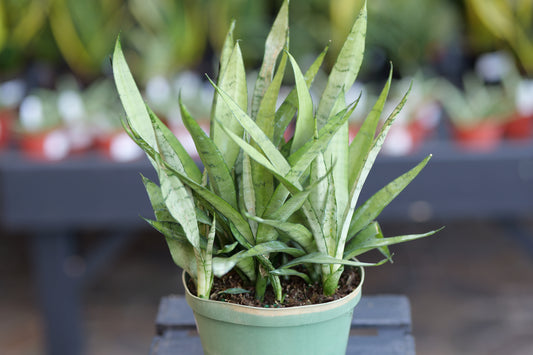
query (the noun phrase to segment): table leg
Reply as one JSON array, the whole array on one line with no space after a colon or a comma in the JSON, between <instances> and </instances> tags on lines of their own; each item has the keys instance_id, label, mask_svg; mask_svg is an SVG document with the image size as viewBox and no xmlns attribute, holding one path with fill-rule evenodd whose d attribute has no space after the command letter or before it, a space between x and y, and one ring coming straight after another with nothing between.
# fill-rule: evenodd
<instances>
[{"instance_id":1,"label":"table leg","mask_svg":"<svg viewBox=\"0 0 533 355\"><path fill-rule=\"evenodd\" d=\"M31 240L31 251L34 263L34 272L38 295L43 316L47 346L47 354L54 355L79 355L83 353L79 283L75 277L69 276L67 268L68 260L74 255L73 250L75 237L64 231L48 232L37 234Z\"/></svg>"}]
</instances>

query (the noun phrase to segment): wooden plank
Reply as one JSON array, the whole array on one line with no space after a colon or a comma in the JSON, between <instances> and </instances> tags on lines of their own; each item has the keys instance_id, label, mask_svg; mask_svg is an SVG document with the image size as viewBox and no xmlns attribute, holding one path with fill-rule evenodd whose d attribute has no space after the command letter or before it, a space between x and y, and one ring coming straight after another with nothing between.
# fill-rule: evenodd
<instances>
[{"instance_id":1,"label":"wooden plank","mask_svg":"<svg viewBox=\"0 0 533 355\"><path fill-rule=\"evenodd\" d=\"M411 312L409 300L406 296L396 295L374 295L370 296L363 296L354 311L354 316L352 320L352 327L366 327L370 325L373 327L406 327L410 332L411 322Z\"/></svg>"},{"instance_id":2,"label":"wooden plank","mask_svg":"<svg viewBox=\"0 0 533 355\"><path fill-rule=\"evenodd\" d=\"M156 319L156 328L157 334L162 334L167 329L180 329L195 328L195 322L192 310L187 303L184 296L180 295L171 295L169 296L163 297L160 303Z\"/></svg>"},{"instance_id":3,"label":"wooden plank","mask_svg":"<svg viewBox=\"0 0 533 355\"><path fill-rule=\"evenodd\" d=\"M388 355L415 355L415 346L414 339L410 334L406 334L403 336L352 336L349 339L346 354L351 355L371 354Z\"/></svg>"}]
</instances>

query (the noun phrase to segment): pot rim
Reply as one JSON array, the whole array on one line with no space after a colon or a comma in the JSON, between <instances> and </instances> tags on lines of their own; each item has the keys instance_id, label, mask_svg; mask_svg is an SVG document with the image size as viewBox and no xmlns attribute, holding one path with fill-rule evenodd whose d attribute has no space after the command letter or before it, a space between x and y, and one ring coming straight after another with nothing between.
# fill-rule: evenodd
<instances>
[{"instance_id":1,"label":"pot rim","mask_svg":"<svg viewBox=\"0 0 533 355\"><path fill-rule=\"evenodd\" d=\"M340 299L328 302L316 304L291 307L275 308L269 308L250 306L231 303L214 300L200 298L192 294L187 287L186 278L187 274L185 270L182 273L182 281L185 287L186 299L195 312L201 308L200 313L211 313L210 307L224 308L230 312L237 312L242 314L246 314L259 317L272 318L301 316L305 314L312 315L318 312L322 312L328 310L342 309L344 305L351 304L356 305L361 296L361 290L365 275L363 267L358 267L360 271L361 280L358 286L348 295ZM195 307L191 304L201 305L201 307Z\"/></svg>"}]
</instances>

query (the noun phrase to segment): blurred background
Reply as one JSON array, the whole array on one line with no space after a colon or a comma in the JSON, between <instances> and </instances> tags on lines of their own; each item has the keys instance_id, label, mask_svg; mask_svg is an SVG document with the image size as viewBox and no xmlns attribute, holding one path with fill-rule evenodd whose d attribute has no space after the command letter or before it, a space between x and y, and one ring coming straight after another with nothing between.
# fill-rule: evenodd
<instances>
[{"instance_id":1,"label":"blurred background","mask_svg":"<svg viewBox=\"0 0 533 355\"><path fill-rule=\"evenodd\" d=\"M172 264L164 240L145 226L139 215L151 216L139 173L153 174L142 153L122 131L120 120L123 114L111 76L110 57L119 34L129 65L148 103L194 155L194 147L182 125L177 104L178 93L207 131L213 90L205 76L217 77L217 57L232 19L237 19L234 37L240 39L247 69L252 75L260 64L267 32L281 2L261 0L92 0L0 0L0 354L146 354L155 333L154 322L160 297L180 291L179 270ZM395 264L369 270L364 292L406 294L412 302L413 328L418 354L533 354L533 4L533 0L371 0L368 5L367 49L359 78L347 96L362 99L349 122L353 135L376 99L393 63L394 75L390 104L392 108L413 82L409 101L388 138L365 190L368 196L431 152L435 156L417 181L383 212L381 220L385 234L418 233L444 225L446 229L430 239L394 247ZM324 69L327 73L363 1L359 0L292 0L290 6L290 48L304 71L327 44L331 42ZM313 85L318 94L325 83L321 74Z\"/></svg>"}]
</instances>

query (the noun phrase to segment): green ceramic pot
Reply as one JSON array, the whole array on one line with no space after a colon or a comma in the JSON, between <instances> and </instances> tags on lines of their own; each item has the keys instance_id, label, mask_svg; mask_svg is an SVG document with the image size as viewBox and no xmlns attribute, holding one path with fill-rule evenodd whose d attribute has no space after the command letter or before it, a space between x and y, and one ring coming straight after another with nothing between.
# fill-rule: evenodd
<instances>
[{"instance_id":1,"label":"green ceramic pot","mask_svg":"<svg viewBox=\"0 0 533 355\"><path fill-rule=\"evenodd\" d=\"M190 293L187 289L184 272L183 277L186 293L186 299L194 314L204 353L208 355L251 355L299 354L306 355L345 354L347 345L353 311L361 296L361 288L364 278L364 271L361 267L361 283L352 293L341 299L328 303L306 306L274 309L245 306L198 298Z\"/></svg>"}]
</instances>

